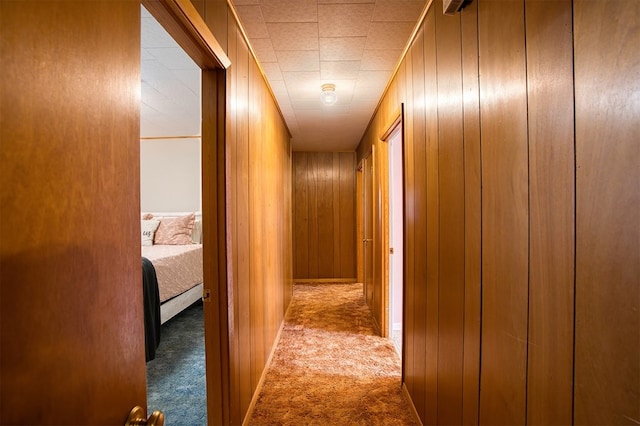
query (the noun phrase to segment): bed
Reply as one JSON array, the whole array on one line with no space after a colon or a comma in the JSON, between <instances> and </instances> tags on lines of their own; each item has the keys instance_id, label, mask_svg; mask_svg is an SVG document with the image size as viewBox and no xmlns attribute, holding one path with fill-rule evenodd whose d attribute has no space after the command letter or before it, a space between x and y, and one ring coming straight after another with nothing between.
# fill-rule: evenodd
<instances>
[{"instance_id":1,"label":"bed","mask_svg":"<svg viewBox=\"0 0 640 426\"><path fill-rule=\"evenodd\" d=\"M195 213L144 213L141 219L142 271L143 283L145 335L145 353L147 362L153 359L160 340L160 326L201 298L203 286L203 267L200 216Z\"/></svg>"},{"instance_id":2,"label":"bed","mask_svg":"<svg viewBox=\"0 0 640 426\"><path fill-rule=\"evenodd\" d=\"M202 294L202 277L203 273L202 254L202 244L193 244L189 245L155 245L142 247L142 256L151 261L155 270L158 284L161 315L161 323L163 324L200 298Z\"/></svg>"},{"instance_id":3,"label":"bed","mask_svg":"<svg viewBox=\"0 0 640 426\"><path fill-rule=\"evenodd\" d=\"M197 212L185 213L181 212L167 213L152 212L142 214L142 257L146 258L153 264L157 278L160 302L161 322L163 324L202 297L203 277L201 228L201 215Z\"/></svg>"}]
</instances>

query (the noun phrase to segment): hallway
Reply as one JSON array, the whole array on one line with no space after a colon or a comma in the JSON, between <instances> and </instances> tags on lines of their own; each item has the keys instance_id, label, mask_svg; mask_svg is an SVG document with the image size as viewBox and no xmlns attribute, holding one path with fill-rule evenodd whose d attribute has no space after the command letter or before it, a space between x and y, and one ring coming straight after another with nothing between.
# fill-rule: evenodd
<instances>
[{"instance_id":1,"label":"hallway","mask_svg":"<svg viewBox=\"0 0 640 426\"><path fill-rule=\"evenodd\" d=\"M297 425L301 424L368 425L411 425L415 423L400 386L401 371L400 360L390 340L377 336L374 330L371 313L364 302L362 284L311 284L294 284L294 294L281 334L249 424L254 425Z\"/></svg>"},{"instance_id":2,"label":"hallway","mask_svg":"<svg viewBox=\"0 0 640 426\"><path fill-rule=\"evenodd\" d=\"M275 62L259 61L231 0L143 0L147 8L202 70L201 181L207 423L213 425L262 424L272 414L288 423L331 423L325 416L353 423L392 421L386 403L401 403L399 361L387 375L367 356L392 345L375 339L362 303L325 295L305 317L298 317L300 290L327 290L335 286L306 286L293 289L295 280L364 281L366 303L380 329L388 331L385 299L390 247L386 228L388 131L402 122L404 217L403 389L422 424L640 424L640 217L638 118L640 111L640 0L472 0L455 15L444 15L444 2L429 0L398 58L382 93L365 92L375 110L361 104L352 108L371 117L340 151L327 144L338 115L350 117L353 109L320 105L321 85L309 86L289 122L274 90L288 91L287 80L308 82L343 66L353 77L348 92L336 91L341 100L353 99L361 67L367 80L377 72L370 63L392 38L354 9L368 9L367 16L387 19L376 7L393 1L244 0L268 36L274 28L284 45L271 53ZM140 269L141 227L141 53L140 2L127 0L0 1L0 64L0 218L0 424L123 424L133 408L146 406L143 301ZM345 9L334 29L368 21L352 44L334 45L319 32L325 9ZM309 4L311 22L264 22L258 8L276 9L276 3L298 16L297 4ZM291 57L273 88L262 65L277 71L278 52L295 52L302 62L313 62L312 77ZM320 152L298 148L303 121L313 126L309 134L322 143ZM372 234L362 236L364 187L371 201ZM334 68L333 49L359 53ZM370 342L373 349L351 353L338 340L356 349L358 340ZM286 352L305 340L312 345L288 358ZM341 306L353 322L334 322ZM319 367L322 360L336 361L330 369ZM264 395L257 394L264 375ZM308 46L307 31L317 43Z\"/></svg>"}]
</instances>

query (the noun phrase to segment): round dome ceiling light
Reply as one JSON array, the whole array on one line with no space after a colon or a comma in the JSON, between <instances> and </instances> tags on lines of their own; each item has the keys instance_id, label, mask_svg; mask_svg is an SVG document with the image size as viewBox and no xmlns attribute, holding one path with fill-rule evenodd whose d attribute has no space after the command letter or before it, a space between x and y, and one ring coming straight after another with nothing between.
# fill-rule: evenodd
<instances>
[{"instance_id":1,"label":"round dome ceiling light","mask_svg":"<svg viewBox=\"0 0 640 426\"><path fill-rule=\"evenodd\" d=\"M335 92L335 84L323 84L322 86L321 99L322 103L326 105L332 105L336 103L337 99L337 95Z\"/></svg>"}]
</instances>

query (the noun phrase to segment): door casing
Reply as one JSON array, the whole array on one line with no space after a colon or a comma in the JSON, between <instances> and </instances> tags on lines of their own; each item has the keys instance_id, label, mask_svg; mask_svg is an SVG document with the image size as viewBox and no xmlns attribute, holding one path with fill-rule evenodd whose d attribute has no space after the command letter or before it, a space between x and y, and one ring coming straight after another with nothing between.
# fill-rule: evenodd
<instances>
[{"instance_id":1,"label":"door casing","mask_svg":"<svg viewBox=\"0 0 640 426\"><path fill-rule=\"evenodd\" d=\"M229 67L230 61L202 18L190 1L178 0L141 0L143 4L202 70L202 204L203 276L206 378L207 388L207 415L209 424L229 424L231 416L228 307L226 235L226 201L225 136L226 82L225 69Z\"/></svg>"}]
</instances>

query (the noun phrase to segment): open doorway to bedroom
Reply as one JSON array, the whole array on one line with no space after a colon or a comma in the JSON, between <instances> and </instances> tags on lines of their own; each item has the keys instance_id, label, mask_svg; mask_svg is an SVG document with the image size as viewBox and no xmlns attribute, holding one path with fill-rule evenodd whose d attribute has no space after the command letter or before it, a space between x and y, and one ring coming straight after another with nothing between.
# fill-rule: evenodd
<instances>
[{"instance_id":1,"label":"open doorway to bedroom","mask_svg":"<svg viewBox=\"0 0 640 426\"><path fill-rule=\"evenodd\" d=\"M391 338L398 354L402 357L403 314L404 272L404 227L403 162L402 126L401 121L391 133L387 140L389 146L388 153L389 168L388 166L389 214L388 222L389 226L389 309L388 334Z\"/></svg>"},{"instance_id":2,"label":"open doorway to bedroom","mask_svg":"<svg viewBox=\"0 0 640 426\"><path fill-rule=\"evenodd\" d=\"M207 424L203 302L202 201L202 70L148 11L141 5L141 38L140 197L143 258L150 260L146 265L143 259L143 275L145 283L145 317L147 366L147 398L148 412L162 409L170 425ZM146 282L149 272L145 267L154 272L158 290L156 295Z\"/></svg>"}]
</instances>

